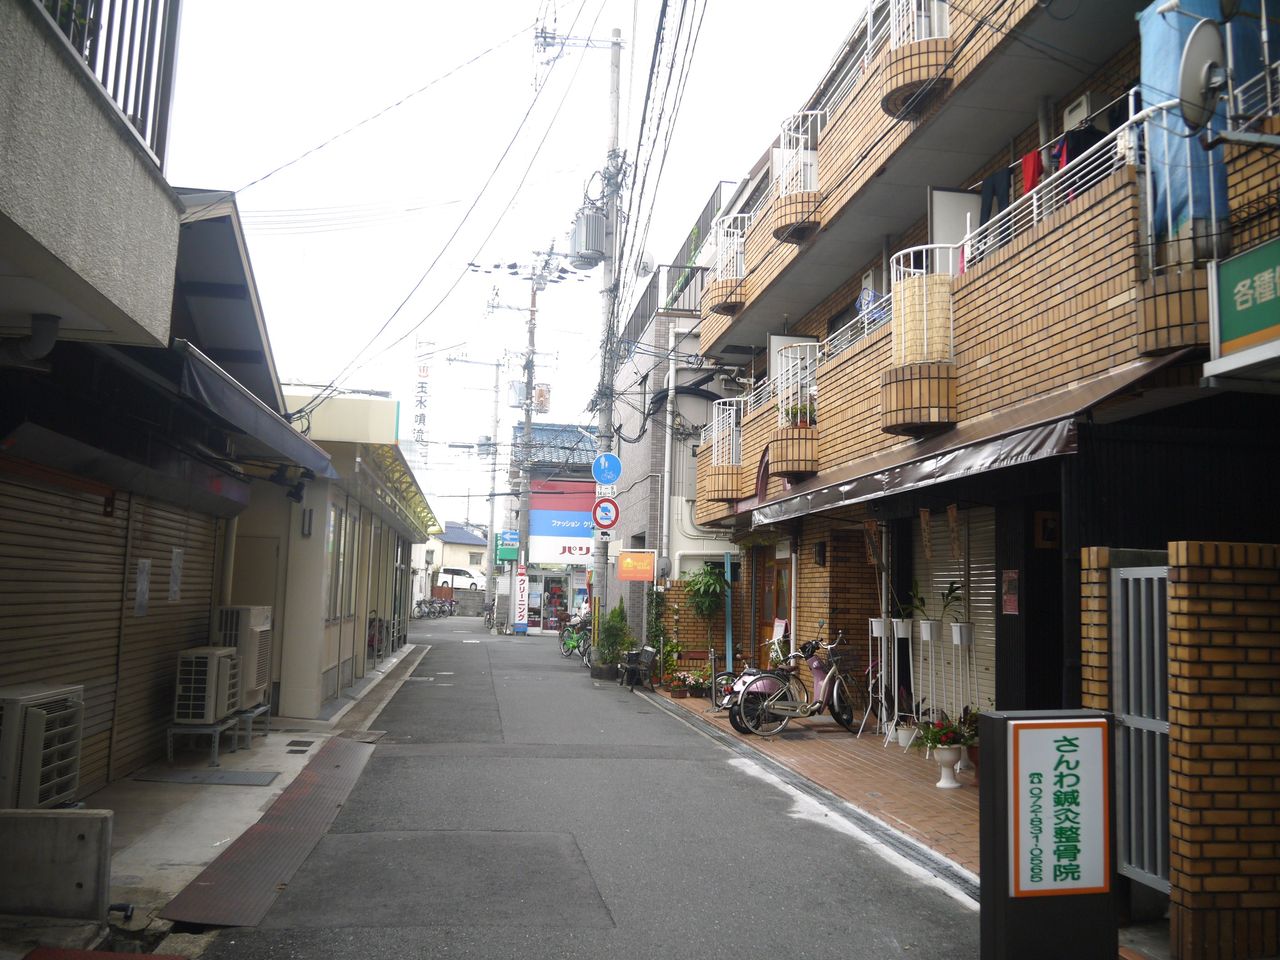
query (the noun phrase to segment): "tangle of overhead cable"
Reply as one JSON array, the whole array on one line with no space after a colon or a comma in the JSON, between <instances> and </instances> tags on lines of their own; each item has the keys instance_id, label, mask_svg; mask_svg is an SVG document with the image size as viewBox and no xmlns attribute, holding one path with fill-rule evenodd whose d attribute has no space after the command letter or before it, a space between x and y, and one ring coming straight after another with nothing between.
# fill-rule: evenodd
<instances>
[{"instance_id":1,"label":"tangle of overhead cable","mask_svg":"<svg viewBox=\"0 0 1280 960\"><path fill-rule=\"evenodd\" d=\"M631 258L638 262L646 246L657 197L679 114L690 68L692 64L707 6L705 1L695 23L690 17L690 33L684 49L670 120L666 129L653 189L643 227L631 252ZM664 106L675 70L675 60L679 49L673 50L672 63L663 97ZM637 274L632 270L624 270L623 274L629 281ZM655 137L661 133L659 117L659 130L655 131ZM627 263L627 255L623 253L623 262ZM677 47L680 34L679 27L677 33ZM643 204L643 188L642 195L638 203ZM646 178L649 171L646 164ZM650 151L650 161L654 154Z\"/></svg>"},{"instance_id":2,"label":"tangle of overhead cable","mask_svg":"<svg viewBox=\"0 0 1280 960\"><path fill-rule=\"evenodd\" d=\"M330 137L235 190L237 195L259 184L330 145L345 136L390 112L456 73L508 44L519 36L531 29L531 24L522 27L509 37L490 47L383 108ZM221 202L221 199L183 215L183 221L195 220L200 214Z\"/></svg>"},{"instance_id":3,"label":"tangle of overhead cable","mask_svg":"<svg viewBox=\"0 0 1280 960\"><path fill-rule=\"evenodd\" d=\"M366 343L320 392L288 418L293 419L296 414L311 412L331 397L344 377L358 368L357 363L361 357L387 328L425 281L459 233L493 181L506 158L523 130L545 87L541 85L534 94L526 111L520 120L515 131L477 194L440 250L396 308ZM397 344L419 327L447 298L461 281L469 268L465 268L431 311L408 331L374 356L379 356L392 346ZM547 137L545 133L528 165L517 189L522 186ZM485 239L491 237L509 207L508 203ZM586 4L586 0L582 0L570 29L571 33ZM563 97L546 131L548 135L564 102ZM562 38L561 47L566 42ZM372 356L364 362L372 361ZM475 256L480 255L477 249Z\"/></svg>"}]
</instances>

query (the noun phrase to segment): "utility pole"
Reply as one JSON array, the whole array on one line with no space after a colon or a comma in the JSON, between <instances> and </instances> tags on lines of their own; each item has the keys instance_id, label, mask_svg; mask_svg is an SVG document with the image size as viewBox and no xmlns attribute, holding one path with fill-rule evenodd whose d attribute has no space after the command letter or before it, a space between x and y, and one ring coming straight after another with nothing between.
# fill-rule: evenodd
<instances>
[{"instance_id":1,"label":"utility pole","mask_svg":"<svg viewBox=\"0 0 1280 960\"><path fill-rule=\"evenodd\" d=\"M605 222L605 255L603 261L601 378L599 388L597 447L599 453L612 453L614 422L613 390L616 373L616 347L614 333L614 316L617 297L616 280L616 242L618 219L618 201L623 179L623 167L618 148L619 136L621 30L614 28L611 35L610 54L610 128L604 180ZM597 531L594 553L593 582L600 595L599 615L603 617L607 613L609 541L601 537L601 531Z\"/></svg>"},{"instance_id":2,"label":"utility pole","mask_svg":"<svg viewBox=\"0 0 1280 960\"><path fill-rule=\"evenodd\" d=\"M524 363L525 375L525 393L523 405L524 416L522 441L521 490L519 524L519 542L518 549L519 563L527 566L529 561L529 525L531 500L532 425L536 314L537 308L538 276L536 269L530 279L530 303L528 321L528 346Z\"/></svg>"},{"instance_id":3,"label":"utility pole","mask_svg":"<svg viewBox=\"0 0 1280 960\"><path fill-rule=\"evenodd\" d=\"M496 501L497 495L496 482L498 455L498 436L500 428L500 403L501 373L508 355L504 353L499 359L491 363L471 360L461 357L449 357L449 362L494 367L493 400L493 422L489 453L491 460L488 498L489 502L489 556L486 581L486 604L495 603L497 590L497 579L496 560L498 537L496 526ZM469 520L470 493L468 489L468 519Z\"/></svg>"}]
</instances>

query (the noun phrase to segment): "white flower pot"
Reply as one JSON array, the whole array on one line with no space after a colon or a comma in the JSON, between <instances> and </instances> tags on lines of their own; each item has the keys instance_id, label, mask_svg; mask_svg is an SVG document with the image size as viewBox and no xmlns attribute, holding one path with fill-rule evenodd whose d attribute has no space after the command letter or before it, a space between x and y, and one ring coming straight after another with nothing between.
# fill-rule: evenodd
<instances>
[{"instance_id":1,"label":"white flower pot","mask_svg":"<svg viewBox=\"0 0 1280 960\"><path fill-rule=\"evenodd\" d=\"M931 644L940 643L942 639L942 622L938 620L920 620L920 632L922 641Z\"/></svg>"},{"instance_id":2,"label":"white flower pot","mask_svg":"<svg viewBox=\"0 0 1280 960\"><path fill-rule=\"evenodd\" d=\"M909 725L900 725L896 729L896 733L898 745L905 748L909 746L915 733L915 728Z\"/></svg>"},{"instance_id":3,"label":"white flower pot","mask_svg":"<svg viewBox=\"0 0 1280 960\"><path fill-rule=\"evenodd\" d=\"M957 622L951 624L952 639L953 645L964 646L972 645L974 637L974 624L970 622Z\"/></svg>"},{"instance_id":4,"label":"white flower pot","mask_svg":"<svg viewBox=\"0 0 1280 960\"><path fill-rule=\"evenodd\" d=\"M932 750L933 758L940 764L940 779L935 786L940 789L952 789L962 787L961 783L956 779L954 767L959 762L961 755L961 748L957 746L939 746Z\"/></svg>"},{"instance_id":5,"label":"white flower pot","mask_svg":"<svg viewBox=\"0 0 1280 960\"><path fill-rule=\"evenodd\" d=\"M894 635L896 639L910 639L912 631L912 620L909 618L905 619L893 618L892 621Z\"/></svg>"},{"instance_id":6,"label":"white flower pot","mask_svg":"<svg viewBox=\"0 0 1280 960\"><path fill-rule=\"evenodd\" d=\"M885 618L875 617L877 618L869 618L870 634L872 638L882 638L886 635L885 626Z\"/></svg>"}]
</instances>

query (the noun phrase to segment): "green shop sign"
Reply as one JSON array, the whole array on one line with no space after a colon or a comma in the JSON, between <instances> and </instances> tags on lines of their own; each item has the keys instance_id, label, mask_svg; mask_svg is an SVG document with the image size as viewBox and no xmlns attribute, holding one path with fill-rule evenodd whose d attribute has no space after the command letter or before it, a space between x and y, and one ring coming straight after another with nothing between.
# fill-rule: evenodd
<instances>
[{"instance_id":1,"label":"green shop sign","mask_svg":"<svg viewBox=\"0 0 1280 960\"><path fill-rule=\"evenodd\" d=\"M1215 359L1280 339L1280 241L1274 240L1246 252L1222 261L1217 265L1216 328Z\"/></svg>"}]
</instances>

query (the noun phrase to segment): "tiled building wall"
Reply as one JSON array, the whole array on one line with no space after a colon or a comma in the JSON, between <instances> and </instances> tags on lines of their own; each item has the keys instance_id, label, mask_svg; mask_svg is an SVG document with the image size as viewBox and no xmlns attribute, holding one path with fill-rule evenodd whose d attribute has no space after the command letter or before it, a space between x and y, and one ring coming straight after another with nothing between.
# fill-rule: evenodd
<instances>
[{"instance_id":1,"label":"tiled building wall","mask_svg":"<svg viewBox=\"0 0 1280 960\"><path fill-rule=\"evenodd\" d=\"M1275 154L1273 150L1257 146L1226 145L1225 149L1227 158L1229 203L1233 213L1232 240L1237 250L1246 249L1280 234L1280 186L1277 181ZM1271 117L1262 122L1260 132L1272 134L1280 133L1280 117Z\"/></svg>"},{"instance_id":2,"label":"tiled building wall","mask_svg":"<svg viewBox=\"0 0 1280 960\"><path fill-rule=\"evenodd\" d=\"M1168 635L1170 725L1171 937L1174 957L1182 960L1274 956L1280 949L1280 546L1239 543L1177 542L1170 544Z\"/></svg>"},{"instance_id":3,"label":"tiled building wall","mask_svg":"<svg viewBox=\"0 0 1280 960\"><path fill-rule=\"evenodd\" d=\"M962 420L1025 400L1136 358L1134 334L1135 288L1138 277L1139 201L1134 169L1125 168L1075 198L1074 202L958 277L954 285L956 383L958 414Z\"/></svg>"}]
</instances>

